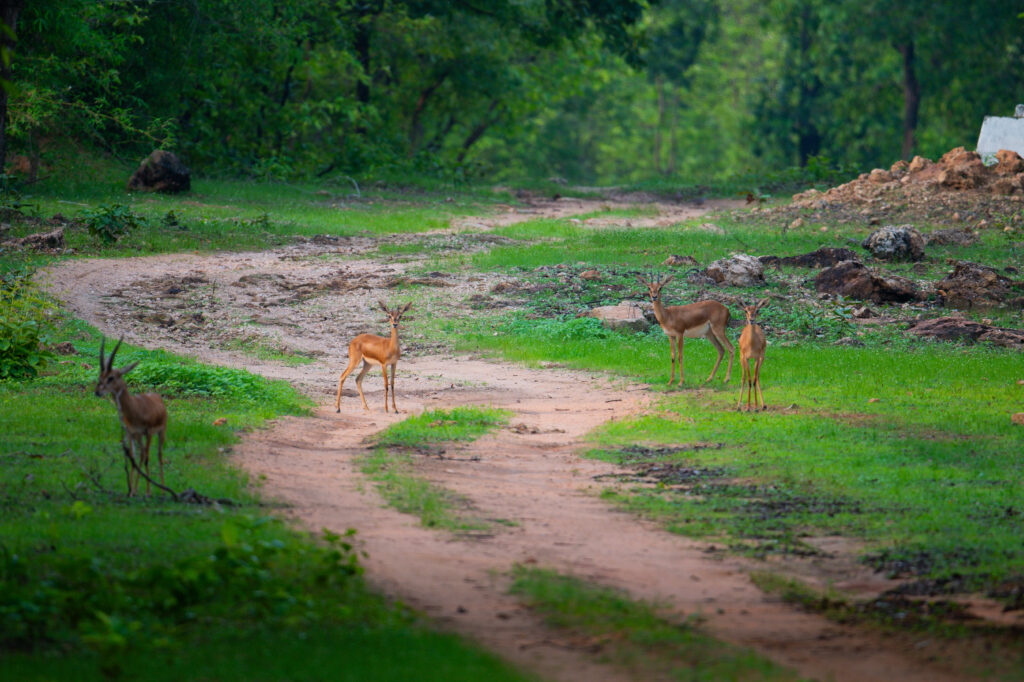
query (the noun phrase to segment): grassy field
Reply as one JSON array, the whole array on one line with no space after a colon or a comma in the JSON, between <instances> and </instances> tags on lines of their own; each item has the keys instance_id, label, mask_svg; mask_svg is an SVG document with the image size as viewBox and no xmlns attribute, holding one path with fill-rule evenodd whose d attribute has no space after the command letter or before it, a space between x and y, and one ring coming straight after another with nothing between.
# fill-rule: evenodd
<instances>
[{"instance_id":1,"label":"grassy field","mask_svg":"<svg viewBox=\"0 0 1024 682\"><path fill-rule=\"evenodd\" d=\"M465 254L436 240L382 246L389 255L428 253L421 269L501 274L521 285L499 295L511 308L479 303L470 315L418 319L417 333L436 342L530 364L557 362L649 384L657 397L651 412L597 429L589 454L634 468L646 482L618 484L604 493L611 502L660 521L671 531L712 540L748 554L815 554L814 537L838 534L858 539L867 565L911 579L913 595L979 591L1015 608L1024 607L1024 552L1019 539L1024 500L1024 428L1011 423L1010 414L1024 411L1024 361L1018 351L912 340L903 330L911 317L944 315L942 309L871 306L899 321L878 327L852 324L847 301L820 301L806 286L814 271L786 268L768 273L766 288L706 290L680 273L665 293L670 304L714 293L737 299L772 298L761 316L770 343L762 377L767 413L738 413L739 365L730 384L699 385L713 365L713 348L700 340L686 343L686 387L668 389L668 343L659 327L643 333L611 332L592 319L574 317L589 307L643 297L635 276L655 271L668 254L692 255L702 263L734 253L792 255L827 245L855 246L871 229L866 224L788 229L720 216L716 233L695 220L663 229L590 229L565 220L537 220L492 230L490 248ZM54 310L28 286L26 276L54 257L0 250L4 319L23 334L40 325L47 345L70 342L74 353L52 357L37 375L0 380L0 677L14 679L189 679L195 670L211 670L211 679L406 679L412 670L441 679L522 679L518 673L365 590L350 538L305 538L279 523L258 496L258 485L231 466L230 450L239 433L282 414L301 414L310 404L290 388L235 370L207 367L165 353L124 347L117 364L141 360L132 386L159 390L172 404L166 475L168 485L226 501L216 506L182 505L161 496L126 498L114 407L93 395L99 339L95 330ZM198 180L188 197L128 196L108 166L99 166L92 179L40 186L21 199L42 219L58 212L76 219L66 238L77 256L122 257L179 251L264 248L319 234L346 236L413 233L445 226L454 215L480 214L506 193L431 191ZM470 530L478 523L457 501L417 476L408 445L472 439L508 417L467 407L465 412L421 415L391 427L361 465L393 502L434 527ZM935 246L923 266L894 265L890 270L921 280L942 277L949 257L1024 270L1023 242L1000 231L983 231L973 247ZM1021 328L1024 323L1018 310L966 311L966 316ZM100 228L112 215L133 216L137 226L108 241ZM262 357L300 364L308 359L270 346L252 349ZM427 287L407 286L401 293L414 300L445 295ZM10 237L39 231L39 222L14 222ZM294 677L294 661L308 662L308 677ZM601 280L580 280L579 272L597 267ZM625 620L620 630L659 627ZM788 673L752 667L769 680ZM643 215L641 209L602 216Z\"/></svg>"}]
</instances>

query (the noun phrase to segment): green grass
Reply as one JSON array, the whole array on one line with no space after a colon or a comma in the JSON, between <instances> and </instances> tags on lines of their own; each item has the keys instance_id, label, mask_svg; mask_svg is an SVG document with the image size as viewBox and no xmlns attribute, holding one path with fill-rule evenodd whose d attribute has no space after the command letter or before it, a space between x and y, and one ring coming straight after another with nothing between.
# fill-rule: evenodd
<instances>
[{"instance_id":1,"label":"green grass","mask_svg":"<svg viewBox=\"0 0 1024 682\"><path fill-rule=\"evenodd\" d=\"M424 410L421 414L412 416L390 426L374 437L376 444L385 447L416 448L423 445L445 442L469 442L506 423L511 415L510 411L496 408L472 406L458 406L448 409Z\"/></svg>"},{"instance_id":2,"label":"green grass","mask_svg":"<svg viewBox=\"0 0 1024 682\"><path fill-rule=\"evenodd\" d=\"M58 324L53 342L71 341L79 354L60 356L36 380L0 384L0 678L24 680L81 679L193 679L199 670L208 679L260 680L367 679L527 679L506 664L450 635L436 633L415 614L367 590L350 536L312 540L271 518L248 477L224 457L241 433L281 414L304 414L311 404L284 382L272 382L239 370L204 366L170 354L122 345L116 364L141 363L131 374L133 390L156 389L163 393L170 415L164 473L169 487L227 500L215 507L176 503L164 494L127 498L116 412L108 400L94 396L99 335L83 324L67 319ZM212 425L221 416L227 424Z\"/></svg>"},{"instance_id":3,"label":"green grass","mask_svg":"<svg viewBox=\"0 0 1024 682\"><path fill-rule=\"evenodd\" d=\"M257 336L232 339L222 344L222 348L241 352L246 355L259 359L278 362L291 366L297 366L310 364L314 362L314 358L301 352L279 345L274 345Z\"/></svg>"},{"instance_id":4,"label":"green grass","mask_svg":"<svg viewBox=\"0 0 1024 682\"><path fill-rule=\"evenodd\" d=\"M682 446L695 443L721 443L721 448L684 451L670 460L679 466L721 469L720 475L688 487L621 487L608 496L635 511L661 519L671 530L693 536L723 538L759 552L808 550L799 538L809 535L842 534L864 539L870 545L869 561L885 571L906 572L944 588L990 591L1012 601L1014 592L1000 592L1024 578L1024 549L1018 539L1024 487L1024 460L1020 458L1021 431L1009 419L1024 403L1024 368L1017 353L977 346L965 348L934 343L894 348L848 348L810 342L784 348L770 344L762 375L765 400L777 410L753 415L735 411L740 388L738 362L731 384L723 388L724 365L715 381L699 391L692 390L709 374L715 355L709 343L693 342L686 344L687 389L663 389L669 370L668 348L660 329L647 335L608 332L593 320L545 321L512 317L496 328L493 318L477 333L463 333L462 348L490 350L510 359L533 363L554 361L577 367L607 371L652 385L660 397L651 413L606 424L592 435L596 455L624 462L622 450L631 446Z\"/></svg>"},{"instance_id":5,"label":"green grass","mask_svg":"<svg viewBox=\"0 0 1024 682\"><path fill-rule=\"evenodd\" d=\"M672 679L699 680L796 680L798 675L750 651L723 643L703 633L694 619L681 622L663 615L664 609L655 604L633 600L619 591L601 587L548 570L519 567L515 569L511 592L523 598L528 606L542 614L549 624L585 638L591 646L597 646L607 659L646 679L662 676Z\"/></svg>"},{"instance_id":6,"label":"green grass","mask_svg":"<svg viewBox=\"0 0 1024 682\"><path fill-rule=\"evenodd\" d=\"M388 504L402 512L419 516L422 526L448 530L454 532L463 532L488 529L492 523L508 523L498 519L481 519L476 516L462 497L417 475L414 458L398 449L414 449L432 453L438 451L437 444L449 442L470 442L508 421L510 413L506 410L472 406L461 406L448 409L427 410L390 426L373 438L377 446L372 453L360 459L361 470L377 483L377 488Z\"/></svg>"}]
</instances>

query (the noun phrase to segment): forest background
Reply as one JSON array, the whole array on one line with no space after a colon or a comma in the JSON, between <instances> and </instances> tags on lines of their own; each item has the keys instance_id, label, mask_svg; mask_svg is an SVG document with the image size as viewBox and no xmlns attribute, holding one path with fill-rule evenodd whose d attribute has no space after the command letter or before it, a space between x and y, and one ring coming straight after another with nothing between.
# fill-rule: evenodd
<instances>
[{"instance_id":1,"label":"forest background","mask_svg":"<svg viewBox=\"0 0 1024 682\"><path fill-rule=\"evenodd\" d=\"M99 150L133 163L155 148L172 149L200 174L268 179L333 178L510 182L555 177L574 183L672 183L798 168L808 173L865 170L918 154L934 159L955 145L973 148L984 115L1009 115L1024 96L1024 22L1019 1L997 0L926 2L922 0L448 0L191 0L58 0L15 2L2 5L6 123L0 154L30 180L57 173L81 149Z\"/></svg>"}]
</instances>

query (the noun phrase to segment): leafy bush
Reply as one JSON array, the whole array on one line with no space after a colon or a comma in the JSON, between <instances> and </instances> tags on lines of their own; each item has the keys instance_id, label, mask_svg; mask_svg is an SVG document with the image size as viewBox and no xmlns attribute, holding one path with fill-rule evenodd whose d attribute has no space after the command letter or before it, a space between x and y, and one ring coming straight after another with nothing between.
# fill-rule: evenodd
<instances>
[{"instance_id":1,"label":"leafy bush","mask_svg":"<svg viewBox=\"0 0 1024 682\"><path fill-rule=\"evenodd\" d=\"M517 319L512 324L512 332L518 335L534 337L544 341L573 342L594 339L604 339L611 338L616 334L604 326L599 319L588 317L563 320L554 319L536 320Z\"/></svg>"},{"instance_id":2,"label":"leafy bush","mask_svg":"<svg viewBox=\"0 0 1024 682\"><path fill-rule=\"evenodd\" d=\"M172 635L175 625L212 620L277 626L300 625L326 620L343 621L351 611L348 599L362 589L360 564L348 538L325 532L326 548L306 542L271 539L257 531L267 520L236 518L225 521L221 529L221 543L214 551L164 564L149 565L129 571L109 564L100 556L63 555L44 569L0 546L0 645L30 648L49 643L80 643L108 655L159 634Z\"/></svg>"},{"instance_id":3,"label":"leafy bush","mask_svg":"<svg viewBox=\"0 0 1024 682\"><path fill-rule=\"evenodd\" d=\"M223 397L238 399L256 402L273 398L275 385L263 378L238 369L200 365L187 365L167 360L152 361L146 360L128 376L136 383L144 384L166 394Z\"/></svg>"},{"instance_id":4,"label":"leafy bush","mask_svg":"<svg viewBox=\"0 0 1024 682\"><path fill-rule=\"evenodd\" d=\"M130 232L147 224L146 219L132 211L129 207L119 204L113 204L109 206L101 206L94 210L85 210L80 214L90 235L106 243L113 243Z\"/></svg>"},{"instance_id":5,"label":"leafy bush","mask_svg":"<svg viewBox=\"0 0 1024 682\"><path fill-rule=\"evenodd\" d=\"M18 379L36 377L53 355L44 348L52 329L50 316L54 306L42 296L26 274L7 276L0 280L0 379Z\"/></svg>"}]
</instances>

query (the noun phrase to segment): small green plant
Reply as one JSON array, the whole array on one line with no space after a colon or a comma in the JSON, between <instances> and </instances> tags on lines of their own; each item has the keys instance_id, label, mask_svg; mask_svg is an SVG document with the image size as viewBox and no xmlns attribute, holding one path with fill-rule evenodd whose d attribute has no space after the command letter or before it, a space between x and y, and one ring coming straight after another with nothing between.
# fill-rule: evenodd
<instances>
[{"instance_id":1,"label":"small green plant","mask_svg":"<svg viewBox=\"0 0 1024 682\"><path fill-rule=\"evenodd\" d=\"M118 241L121 237L147 224L147 220L124 205L115 203L108 206L102 205L96 209L83 211L80 216L84 222L89 233L95 238L108 244Z\"/></svg>"},{"instance_id":2,"label":"small green plant","mask_svg":"<svg viewBox=\"0 0 1024 682\"><path fill-rule=\"evenodd\" d=\"M22 379L36 377L54 355L44 348L52 332L51 315L54 306L41 295L28 277L21 275L11 275L0 280L0 379Z\"/></svg>"},{"instance_id":3,"label":"small green plant","mask_svg":"<svg viewBox=\"0 0 1024 682\"><path fill-rule=\"evenodd\" d=\"M377 436L378 445L404 447L420 447L424 444L451 441L473 441L485 433L508 421L511 412L506 410L472 406L461 406L447 410L441 409L429 410L392 425Z\"/></svg>"},{"instance_id":4,"label":"small green plant","mask_svg":"<svg viewBox=\"0 0 1024 682\"><path fill-rule=\"evenodd\" d=\"M170 208L161 219L161 222L164 227L182 230L188 229L186 224L182 223L182 218L179 211Z\"/></svg>"}]
</instances>

